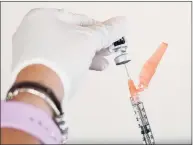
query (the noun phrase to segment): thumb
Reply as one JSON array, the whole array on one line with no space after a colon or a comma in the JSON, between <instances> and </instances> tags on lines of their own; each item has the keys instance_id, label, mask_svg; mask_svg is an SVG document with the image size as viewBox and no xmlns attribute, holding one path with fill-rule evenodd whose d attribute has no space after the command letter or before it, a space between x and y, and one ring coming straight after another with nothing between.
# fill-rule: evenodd
<instances>
[{"instance_id":1,"label":"thumb","mask_svg":"<svg viewBox=\"0 0 193 145\"><path fill-rule=\"evenodd\" d=\"M95 30L94 32L93 39L96 45L97 43L99 48L105 48L109 47L112 43L118 40L122 37L127 35L128 21L126 17L122 16L117 16L119 17L114 17L110 19L105 21L102 23L98 23L94 25L93 25L89 27Z\"/></svg>"}]
</instances>

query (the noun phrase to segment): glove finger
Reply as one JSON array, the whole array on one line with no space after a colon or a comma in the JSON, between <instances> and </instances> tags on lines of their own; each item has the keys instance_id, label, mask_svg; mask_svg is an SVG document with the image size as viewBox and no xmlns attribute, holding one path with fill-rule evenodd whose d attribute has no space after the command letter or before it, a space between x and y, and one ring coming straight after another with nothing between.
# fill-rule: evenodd
<instances>
[{"instance_id":1,"label":"glove finger","mask_svg":"<svg viewBox=\"0 0 193 145\"><path fill-rule=\"evenodd\" d=\"M57 16L59 14L60 10L55 8L33 8L35 9L31 9L26 15L28 17L38 17L47 18L45 17L53 18Z\"/></svg>"},{"instance_id":2,"label":"glove finger","mask_svg":"<svg viewBox=\"0 0 193 145\"><path fill-rule=\"evenodd\" d=\"M93 38L93 42L94 40L96 47L102 49L100 48L105 48L109 47L112 43L118 40L122 37L127 35L128 22L126 17L120 16L116 17L114 17L108 20L103 22L104 23L98 23L92 26L90 26L94 31Z\"/></svg>"},{"instance_id":3,"label":"glove finger","mask_svg":"<svg viewBox=\"0 0 193 145\"><path fill-rule=\"evenodd\" d=\"M102 71L107 68L109 64L107 60L102 56L98 55L95 55L93 59L92 58L92 62L89 68L90 70L101 71Z\"/></svg>"},{"instance_id":4,"label":"glove finger","mask_svg":"<svg viewBox=\"0 0 193 145\"><path fill-rule=\"evenodd\" d=\"M109 48L103 48L99 50L98 50L95 55L106 56L108 56L112 54L113 53L109 51Z\"/></svg>"},{"instance_id":5,"label":"glove finger","mask_svg":"<svg viewBox=\"0 0 193 145\"><path fill-rule=\"evenodd\" d=\"M97 21L93 19L88 17L88 16L82 14L78 14L70 12L68 12L68 11L64 9L48 8L35 8L28 12L27 16L41 16L46 17L48 16L49 18L54 17L56 17L64 22L69 24L73 24L86 27L87 26L93 25L97 23L100 23L98 22Z\"/></svg>"},{"instance_id":6,"label":"glove finger","mask_svg":"<svg viewBox=\"0 0 193 145\"><path fill-rule=\"evenodd\" d=\"M88 17L88 16L82 14L78 14L66 11L67 10L61 9L60 9L58 14L58 18L63 21L70 24L73 24L86 27L87 26L93 25L97 23L99 23L99 22L93 19Z\"/></svg>"}]
</instances>

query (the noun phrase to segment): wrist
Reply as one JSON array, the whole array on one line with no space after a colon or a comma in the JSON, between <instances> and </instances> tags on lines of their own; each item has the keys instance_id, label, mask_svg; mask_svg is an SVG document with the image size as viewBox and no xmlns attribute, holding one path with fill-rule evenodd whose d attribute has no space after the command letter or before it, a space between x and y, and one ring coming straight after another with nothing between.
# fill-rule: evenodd
<instances>
[{"instance_id":1,"label":"wrist","mask_svg":"<svg viewBox=\"0 0 193 145\"><path fill-rule=\"evenodd\" d=\"M19 93L18 95L14 97L10 100L7 101L18 101L33 105L34 106L41 109L48 114L48 115L53 117L54 116L54 112L52 108L42 99L38 96L28 93L26 93L22 92L24 93Z\"/></svg>"},{"instance_id":2,"label":"wrist","mask_svg":"<svg viewBox=\"0 0 193 145\"><path fill-rule=\"evenodd\" d=\"M26 67L20 71L16 78L15 84L16 83L27 81L38 83L43 85L49 88L54 92L57 97L57 100L61 101L63 98L63 87L61 82L59 78L54 71L43 65L37 64L35 65L31 65ZM31 104L37 107L38 107L46 112L50 115L53 116L53 111L51 107L47 104L47 102L42 99L38 96L28 93L20 93L11 100L20 101Z\"/></svg>"}]
</instances>

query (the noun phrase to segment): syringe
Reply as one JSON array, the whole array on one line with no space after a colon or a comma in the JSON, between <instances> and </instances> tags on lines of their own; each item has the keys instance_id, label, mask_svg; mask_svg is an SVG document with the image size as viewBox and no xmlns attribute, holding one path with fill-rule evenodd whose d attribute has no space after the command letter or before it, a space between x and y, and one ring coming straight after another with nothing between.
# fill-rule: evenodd
<instances>
[{"instance_id":1,"label":"syringe","mask_svg":"<svg viewBox=\"0 0 193 145\"><path fill-rule=\"evenodd\" d=\"M124 63L128 78L128 85L131 96L130 98L133 109L137 119L139 128L141 128L141 133L143 136L143 143L146 144L155 144L155 143L152 131L151 130L149 122L147 118L146 112L142 101L139 100L139 92L143 91L144 89L148 87L150 81L155 72L158 65L162 57L165 52L168 45L165 43L161 43L161 44L156 51L146 62L143 67L139 76L139 86L140 87L136 88L134 83L132 79L131 78L126 65L129 61L130 63L130 58L128 57L127 48L127 42L125 39L125 37L122 37L121 39L113 43L113 45L109 47L109 51L111 52L115 52L117 55L115 59L114 60L116 65L123 65Z\"/></svg>"},{"instance_id":2,"label":"syringe","mask_svg":"<svg viewBox=\"0 0 193 145\"><path fill-rule=\"evenodd\" d=\"M151 145L155 144L154 138L151 129L147 116L144 106L142 101L139 100L139 95L136 88L135 87L134 83L131 78L128 71L126 64L125 63L125 68L127 73L128 79L128 85L131 96L130 99L134 112L134 113L136 117L137 123L138 121L138 126L141 130L141 134L143 135L143 143L146 144Z\"/></svg>"},{"instance_id":3,"label":"syringe","mask_svg":"<svg viewBox=\"0 0 193 145\"><path fill-rule=\"evenodd\" d=\"M139 92L144 91L145 88L147 88L150 82L150 81L154 74L160 61L166 50L168 45L165 43L161 43L161 44L155 52L145 63L143 67L139 76L139 88L136 88L134 83L131 78L128 72L128 70L126 65L125 63L125 67L128 77L128 85L131 96L130 98L132 106L133 106L134 112L136 116L136 118L138 122L139 128L141 128L141 133L143 136L143 143L146 144L155 144L154 138L151 129L147 116L144 106L142 101L139 100Z\"/></svg>"}]
</instances>

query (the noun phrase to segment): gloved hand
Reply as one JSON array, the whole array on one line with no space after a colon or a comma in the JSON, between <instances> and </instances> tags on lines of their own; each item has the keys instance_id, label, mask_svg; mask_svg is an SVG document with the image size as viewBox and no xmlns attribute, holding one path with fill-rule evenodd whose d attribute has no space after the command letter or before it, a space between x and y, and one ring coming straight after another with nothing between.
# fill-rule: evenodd
<instances>
[{"instance_id":1,"label":"gloved hand","mask_svg":"<svg viewBox=\"0 0 193 145\"><path fill-rule=\"evenodd\" d=\"M67 12L61 9L45 9L33 9L25 16L13 37L12 41L13 49L13 79L15 79L20 70L28 65L33 64L43 64L47 66L56 72L61 79L64 87L64 91L65 97L71 95L67 93L74 92L77 84L82 76L90 69L100 71L104 70L108 65L108 61L103 57L110 54L107 48L114 42L120 39L121 37L126 35L127 22L125 17L116 17L108 20L104 22L98 22L84 15L80 15Z\"/></svg>"}]
</instances>

